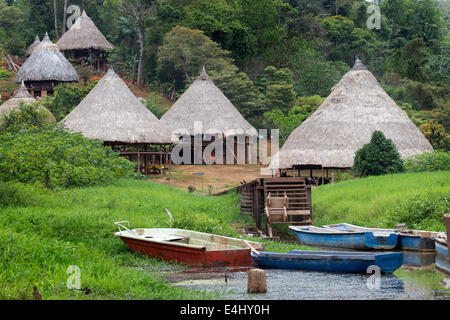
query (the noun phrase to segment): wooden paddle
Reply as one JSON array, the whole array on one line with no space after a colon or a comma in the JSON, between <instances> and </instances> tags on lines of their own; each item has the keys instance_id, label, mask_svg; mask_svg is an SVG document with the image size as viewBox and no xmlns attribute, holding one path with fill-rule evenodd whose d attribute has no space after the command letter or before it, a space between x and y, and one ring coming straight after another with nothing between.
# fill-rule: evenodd
<instances>
[{"instance_id":1,"label":"wooden paddle","mask_svg":"<svg viewBox=\"0 0 450 320\"><path fill-rule=\"evenodd\" d=\"M261 253L255 249L247 240L243 239L242 241L250 248L252 252L258 255Z\"/></svg>"}]
</instances>

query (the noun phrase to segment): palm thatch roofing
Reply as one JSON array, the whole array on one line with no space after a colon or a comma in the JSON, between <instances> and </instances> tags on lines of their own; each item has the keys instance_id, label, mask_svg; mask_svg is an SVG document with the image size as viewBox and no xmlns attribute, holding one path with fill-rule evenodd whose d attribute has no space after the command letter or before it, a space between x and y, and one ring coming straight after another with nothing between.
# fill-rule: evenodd
<instances>
[{"instance_id":1,"label":"palm thatch roofing","mask_svg":"<svg viewBox=\"0 0 450 320\"><path fill-rule=\"evenodd\" d=\"M256 129L248 123L230 101L213 82L203 68L202 73L166 113L162 116L161 121L169 127L172 132L194 135L194 122L202 122L202 133L208 133L215 134L220 133L226 136L236 134L257 135Z\"/></svg>"},{"instance_id":2,"label":"palm thatch roofing","mask_svg":"<svg viewBox=\"0 0 450 320\"><path fill-rule=\"evenodd\" d=\"M108 142L121 143L128 143L171 144L169 129L164 127L156 116L152 114L132 92L111 67L106 74L75 109L62 120L65 127L76 132L82 133L85 137Z\"/></svg>"},{"instance_id":3,"label":"palm thatch roofing","mask_svg":"<svg viewBox=\"0 0 450 320\"><path fill-rule=\"evenodd\" d=\"M353 166L355 152L370 141L372 134L375 130L382 131L386 137L392 139L402 158L425 152L432 152L433 148L417 127L386 93L373 75L363 64L360 60L356 59L354 66L340 81L333 89L331 93L318 109L291 133L284 145L273 159L270 165L270 169L285 169L297 166L319 165L325 168L349 168Z\"/></svg>"},{"instance_id":4,"label":"palm thatch roofing","mask_svg":"<svg viewBox=\"0 0 450 320\"><path fill-rule=\"evenodd\" d=\"M30 56L35 47L39 45L40 43L40 39L38 35L36 35L35 41L29 46L26 52L26 56Z\"/></svg>"},{"instance_id":5,"label":"palm thatch roofing","mask_svg":"<svg viewBox=\"0 0 450 320\"><path fill-rule=\"evenodd\" d=\"M18 110L22 102L25 105L31 105L37 102L29 93L23 82L20 87L12 98L4 103L0 107L0 119L10 114L10 112L14 110ZM45 117L48 122L56 122L54 117L44 106L38 105L37 110L45 113Z\"/></svg>"},{"instance_id":6,"label":"palm thatch roofing","mask_svg":"<svg viewBox=\"0 0 450 320\"><path fill-rule=\"evenodd\" d=\"M30 56L21 67L16 76L15 80L18 84L23 81L49 81L72 82L79 82L79 77L75 69L59 50L57 46L52 42L47 33L41 43L34 48Z\"/></svg>"},{"instance_id":7,"label":"palm thatch roofing","mask_svg":"<svg viewBox=\"0 0 450 320\"><path fill-rule=\"evenodd\" d=\"M84 10L82 14L67 32L65 32L56 44L61 51L80 50L95 49L105 51L108 49L115 49L115 46L109 42L107 40L94 23L87 15Z\"/></svg>"}]
</instances>

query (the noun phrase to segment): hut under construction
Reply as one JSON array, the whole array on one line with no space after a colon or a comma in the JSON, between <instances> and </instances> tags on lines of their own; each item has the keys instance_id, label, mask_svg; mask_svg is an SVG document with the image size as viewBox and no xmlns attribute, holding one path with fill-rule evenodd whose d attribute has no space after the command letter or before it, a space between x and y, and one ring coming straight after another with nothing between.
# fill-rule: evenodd
<instances>
[{"instance_id":1,"label":"hut under construction","mask_svg":"<svg viewBox=\"0 0 450 320\"><path fill-rule=\"evenodd\" d=\"M27 57L30 56L35 47L37 47L40 43L40 39L38 35L36 35L35 41L29 46L26 52L26 55Z\"/></svg>"},{"instance_id":2,"label":"hut under construction","mask_svg":"<svg viewBox=\"0 0 450 320\"><path fill-rule=\"evenodd\" d=\"M32 51L30 56L21 67L16 75L15 82L19 83L24 82L26 87L33 97L42 97L53 94L54 87L61 83L68 82L79 82L79 77L76 71L70 63L59 50L57 46L52 42L47 33L43 40Z\"/></svg>"},{"instance_id":3,"label":"hut under construction","mask_svg":"<svg viewBox=\"0 0 450 320\"><path fill-rule=\"evenodd\" d=\"M13 97L1 105L0 106L0 124L2 118L9 115L12 111L20 109L21 104L26 105L32 105L37 102L29 93L25 86L23 82L22 82L21 86L15 93ZM43 113L45 121L51 123L56 121L53 115L45 107L38 105L37 110Z\"/></svg>"},{"instance_id":4,"label":"hut under construction","mask_svg":"<svg viewBox=\"0 0 450 320\"><path fill-rule=\"evenodd\" d=\"M73 131L81 133L85 137L102 141L125 157L136 163L137 171L144 174L159 173L170 165L170 149L172 145L168 129L163 126L159 119L148 110L131 91L120 77L110 68L106 74L76 108L61 121L65 127Z\"/></svg>"},{"instance_id":5,"label":"hut under construction","mask_svg":"<svg viewBox=\"0 0 450 320\"><path fill-rule=\"evenodd\" d=\"M60 50L64 53L69 60L75 63L80 64L87 63L97 70L106 70L107 66L107 50L115 49L115 46L109 42L86 13L85 10L68 31L63 34L56 44Z\"/></svg>"},{"instance_id":6,"label":"hut under construction","mask_svg":"<svg viewBox=\"0 0 450 320\"><path fill-rule=\"evenodd\" d=\"M248 163L253 160L252 154L251 139L258 136L255 128L247 122L231 102L214 83L203 68L201 74L167 112L162 116L161 121L172 131L174 140L180 139L180 143L191 147L191 157L183 157L183 164L225 164ZM223 145L214 149L207 160L203 155L208 145L216 143L223 140ZM201 155L200 148L194 148L194 144L201 145ZM181 140L187 137L191 138L189 142ZM227 146L226 140L235 142ZM245 150L245 152L238 152L238 150Z\"/></svg>"},{"instance_id":7,"label":"hut under construction","mask_svg":"<svg viewBox=\"0 0 450 320\"><path fill-rule=\"evenodd\" d=\"M335 170L350 169L353 165L355 152L370 141L373 132L377 130L381 131L394 142L402 158L425 152L432 152L433 148L417 127L386 93L371 72L365 67L358 57L353 67L340 81L333 89L331 93L318 109L297 128L293 131L278 153L272 160L269 168L283 176L300 176L312 178L316 184L333 178Z\"/></svg>"}]
</instances>

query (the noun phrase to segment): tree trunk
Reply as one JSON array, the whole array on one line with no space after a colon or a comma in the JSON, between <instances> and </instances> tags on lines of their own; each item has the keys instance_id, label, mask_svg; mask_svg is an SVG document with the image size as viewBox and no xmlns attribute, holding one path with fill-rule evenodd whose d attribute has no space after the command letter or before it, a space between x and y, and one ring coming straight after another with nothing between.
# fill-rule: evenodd
<instances>
[{"instance_id":1,"label":"tree trunk","mask_svg":"<svg viewBox=\"0 0 450 320\"><path fill-rule=\"evenodd\" d=\"M139 30L139 37L140 47L139 62L137 80L137 85L140 86L141 86L142 82L143 68L144 50L145 48L144 44L145 38L145 27L140 27Z\"/></svg>"},{"instance_id":2,"label":"tree trunk","mask_svg":"<svg viewBox=\"0 0 450 320\"><path fill-rule=\"evenodd\" d=\"M57 0L55 0L53 1L54 7L54 21L56 36L57 39L59 39L58 23L57 20Z\"/></svg>"},{"instance_id":3,"label":"tree trunk","mask_svg":"<svg viewBox=\"0 0 450 320\"><path fill-rule=\"evenodd\" d=\"M68 0L64 0L64 5L63 22L62 30L62 34L63 36L66 31L67 17L67 8Z\"/></svg>"}]
</instances>

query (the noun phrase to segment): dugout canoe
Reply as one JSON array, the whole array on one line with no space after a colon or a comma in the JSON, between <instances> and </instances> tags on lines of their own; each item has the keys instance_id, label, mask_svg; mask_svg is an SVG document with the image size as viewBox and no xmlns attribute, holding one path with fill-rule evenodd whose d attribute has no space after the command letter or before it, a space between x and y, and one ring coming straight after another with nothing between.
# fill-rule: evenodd
<instances>
[{"instance_id":1,"label":"dugout canoe","mask_svg":"<svg viewBox=\"0 0 450 320\"><path fill-rule=\"evenodd\" d=\"M391 250L397 246L398 237L397 234L389 232L361 231L354 231L350 232L334 229L316 227L312 226L289 226L290 231L296 235L300 243L312 246L320 246L350 249L365 250L369 249L382 250Z\"/></svg>"},{"instance_id":2,"label":"dugout canoe","mask_svg":"<svg viewBox=\"0 0 450 320\"><path fill-rule=\"evenodd\" d=\"M258 252L252 251L251 255L256 264L260 267L267 268L301 270L346 273L373 273L373 270L368 267L375 266L379 267L381 272L386 273L391 273L400 268L403 262L403 253L399 252L391 253L351 252L337 251L306 251L294 250L288 253Z\"/></svg>"},{"instance_id":3,"label":"dugout canoe","mask_svg":"<svg viewBox=\"0 0 450 320\"><path fill-rule=\"evenodd\" d=\"M152 258L159 258L163 260L176 262L192 266L203 267L221 267L244 266L253 266L253 261L250 254L250 248L240 239L187 230L169 228L131 229L124 226L122 221L115 224L119 226L119 232L114 233L133 251L144 254ZM249 241L256 250L261 250L265 247L263 243Z\"/></svg>"},{"instance_id":4,"label":"dugout canoe","mask_svg":"<svg viewBox=\"0 0 450 320\"><path fill-rule=\"evenodd\" d=\"M435 243L434 238L437 233L428 231L416 230L398 230L392 229L370 228L362 227L350 224L345 223L341 223L337 224L324 225L323 228L348 232L377 232L394 233L398 235L398 240L397 245L394 249L402 250L406 250L428 252L435 252Z\"/></svg>"}]
</instances>

